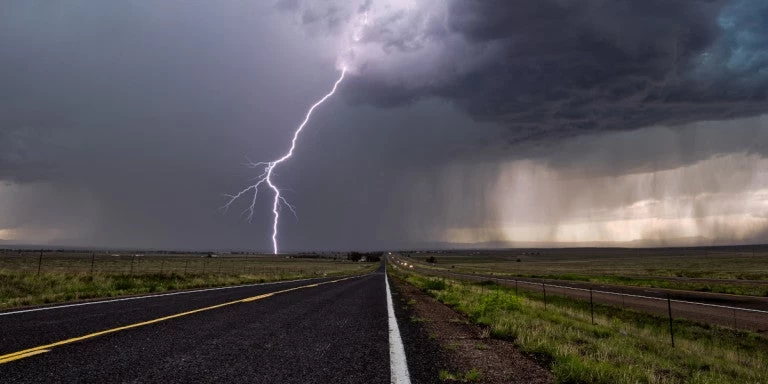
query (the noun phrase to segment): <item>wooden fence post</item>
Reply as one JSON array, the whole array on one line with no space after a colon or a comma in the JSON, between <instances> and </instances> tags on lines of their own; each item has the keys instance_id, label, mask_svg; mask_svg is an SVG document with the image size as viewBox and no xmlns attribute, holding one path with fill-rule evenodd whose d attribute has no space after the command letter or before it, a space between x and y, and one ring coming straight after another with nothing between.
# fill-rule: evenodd
<instances>
[{"instance_id":1,"label":"wooden fence post","mask_svg":"<svg viewBox=\"0 0 768 384\"><path fill-rule=\"evenodd\" d=\"M40 250L38 262L38 265L37 276L39 276L41 272L41 266L42 262L43 252L44 251Z\"/></svg>"},{"instance_id":2,"label":"wooden fence post","mask_svg":"<svg viewBox=\"0 0 768 384\"><path fill-rule=\"evenodd\" d=\"M674 336L673 321L670 295L668 292L667 294L668 309L669 319L669 327L671 340L671 344L674 349L675 346Z\"/></svg>"}]
</instances>

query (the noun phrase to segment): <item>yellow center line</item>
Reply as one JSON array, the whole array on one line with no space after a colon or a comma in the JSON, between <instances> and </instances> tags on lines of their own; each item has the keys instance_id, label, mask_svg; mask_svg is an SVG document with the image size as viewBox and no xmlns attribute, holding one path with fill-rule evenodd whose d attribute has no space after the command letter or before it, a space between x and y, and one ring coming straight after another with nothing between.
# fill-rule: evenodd
<instances>
[{"instance_id":1,"label":"yellow center line","mask_svg":"<svg viewBox=\"0 0 768 384\"><path fill-rule=\"evenodd\" d=\"M0 364L2 364L23 358L47 352L52 348L112 333L144 326L169 320L193 314L220 308L240 303L247 303L267 298L278 294L285 293L301 289L316 287L320 285L334 283L350 279L354 277L348 277L335 280L296 287L273 292L250 297L211 306L188 311L155 319L109 329L80 336L68 339L3 355L0 355Z\"/></svg>"},{"instance_id":2,"label":"yellow center line","mask_svg":"<svg viewBox=\"0 0 768 384\"><path fill-rule=\"evenodd\" d=\"M32 356L39 354L45 353L51 351L48 349L41 349L30 352L1 359L0 360L0 364L2 364L16 360Z\"/></svg>"}]
</instances>

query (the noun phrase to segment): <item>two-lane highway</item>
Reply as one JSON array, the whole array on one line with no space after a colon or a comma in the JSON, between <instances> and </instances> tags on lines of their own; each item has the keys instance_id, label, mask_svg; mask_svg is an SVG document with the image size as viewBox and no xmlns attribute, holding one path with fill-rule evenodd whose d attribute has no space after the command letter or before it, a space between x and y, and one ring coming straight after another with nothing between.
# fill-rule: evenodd
<instances>
[{"instance_id":1,"label":"two-lane highway","mask_svg":"<svg viewBox=\"0 0 768 384\"><path fill-rule=\"evenodd\" d=\"M309 280L157 296L137 299L99 302L87 305L52 307L43 310L0 313L0 382L179 382L320 383L390 383L390 328L383 266L377 272L359 277Z\"/></svg>"}]
</instances>

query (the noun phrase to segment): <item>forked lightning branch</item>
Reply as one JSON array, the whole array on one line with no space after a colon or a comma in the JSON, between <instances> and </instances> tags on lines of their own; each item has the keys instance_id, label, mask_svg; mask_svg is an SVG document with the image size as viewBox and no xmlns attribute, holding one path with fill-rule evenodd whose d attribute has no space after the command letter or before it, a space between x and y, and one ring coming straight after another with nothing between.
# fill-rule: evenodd
<instances>
[{"instance_id":1,"label":"forked lightning branch","mask_svg":"<svg viewBox=\"0 0 768 384\"><path fill-rule=\"evenodd\" d=\"M248 186L236 194L230 194L224 195L230 199L222 208L226 211L237 199L249 197L250 203L244 212L250 222L253 217L259 190L266 183L267 187L273 191L274 197L272 206L273 220L272 242L274 254L278 254L279 250L278 243L278 232L281 207L285 206L295 213L292 206L288 202L281 194L281 190L275 183L273 179L274 171L277 166L291 158L296 147L299 136L309 121L314 111L336 92L339 85L343 80L346 73L346 68L343 68L339 77L334 84L330 92L328 93L310 107L304 119L294 132L289 150L281 157L273 161L253 163L249 162L247 166L254 169L263 169L263 171L256 179L255 183Z\"/></svg>"}]
</instances>

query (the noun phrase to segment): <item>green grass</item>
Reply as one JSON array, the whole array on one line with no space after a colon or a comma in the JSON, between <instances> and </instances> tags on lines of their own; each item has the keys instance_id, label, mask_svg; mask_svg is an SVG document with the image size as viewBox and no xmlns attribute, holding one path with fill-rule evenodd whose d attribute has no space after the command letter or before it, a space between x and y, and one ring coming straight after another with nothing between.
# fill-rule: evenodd
<instances>
[{"instance_id":1,"label":"green grass","mask_svg":"<svg viewBox=\"0 0 768 384\"><path fill-rule=\"evenodd\" d=\"M432 256L436 257L438 267L449 268L453 267L474 270L494 270L503 273L562 275L571 273L581 275L610 275L636 277L693 278L740 280L768 280L768 246L753 246L746 248L739 247L661 248L630 249L626 248L601 248L539 249L534 252L527 250L497 250L466 252L457 251L436 254L426 253L411 253L411 257L423 261Z\"/></svg>"},{"instance_id":2,"label":"green grass","mask_svg":"<svg viewBox=\"0 0 768 384\"><path fill-rule=\"evenodd\" d=\"M441 381L467 382L476 382L480 380L482 376L480 371L474 368L466 372L462 373L452 373L448 371L444 370L439 371L439 377Z\"/></svg>"},{"instance_id":3,"label":"green grass","mask_svg":"<svg viewBox=\"0 0 768 384\"><path fill-rule=\"evenodd\" d=\"M471 321L489 327L492 337L513 341L522 351L549 363L558 383L768 383L768 340L756 334L711 326L702 326L688 321L674 321L676 348L670 345L667 320L656 316L600 305L596 306L595 324L591 324L588 303L561 297L549 297L546 311L539 294L531 293L516 296L513 289L499 286L484 286L446 279L444 290L425 289L431 279L415 273L397 272L392 268L390 272L432 295L442 302L467 315Z\"/></svg>"},{"instance_id":4,"label":"green grass","mask_svg":"<svg viewBox=\"0 0 768 384\"><path fill-rule=\"evenodd\" d=\"M359 263L342 261L322 260L289 259L273 257L251 258L209 258L169 256L146 257L139 261L117 257L102 256L99 267L90 272L91 259L90 255L79 257L69 255L48 259L39 277L36 268L27 268L29 260L12 260L0 258L0 309L5 309L24 306L127 295L152 293L183 289L214 287L316 277L334 276L365 273L377 268L379 263Z\"/></svg>"},{"instance_id":5,"label":"green grass","mask_svg":"<svg viewBox=\"0 0 768 384\"><path fill-rule=\"evenodd\" d=\"M446 288L446 284L445 284L444 280L438 279L428 279L424 281L424 285L422 289L427 290L442 290Z\"/></svg>"},{"instance_id":6,"label":"green grass","mask_svg":"<svg viewBox=\"0 0 768 384\"><path fill-rule=\"evenodd\" d=\"M344 264L349 262L333 259L331 255L324 259L297 258L290 256L256 255L223 255L219 257L203 257L199 254L168 255L164 254L106 253L45 252L41 258L38 252L29 252L13 253L6 250L0 253L0 272L21 272L37 274L38 270L42 273L75 273L136 274L168 273L189 274L195 273L206 274L283 273L311 274L324 271L332 263Z\"/></svg>"},{"instance_id":7,"label":"green grass","mask_svg":"<svg viewBox=\"0 0 768 384\"><path fill-rule=\"evenodd\" d=\"M486 251L476 254L450 253L432 254L426 253L409 255L426 267L461 273L491 275L502 277L531 277L599 283L722 293L768 297L768 247L752 247L749 252L739 248L634 249L598 249L547 249L538 251L533 254L513 250L503 251ZM437 264L428 264L424 261L431 256L437 257Z\"/></svg>"},{"instance_id":8,"label":"green grass","mask_svg":"<svg viewBox=\"0 0 768 384\"><path fill-rule=\"evenodd\" d=\"M475 346L476 349L481 350L486 350L490 348L488 345L481 343L476 343Z\"/></svg>"}]
</instances>

